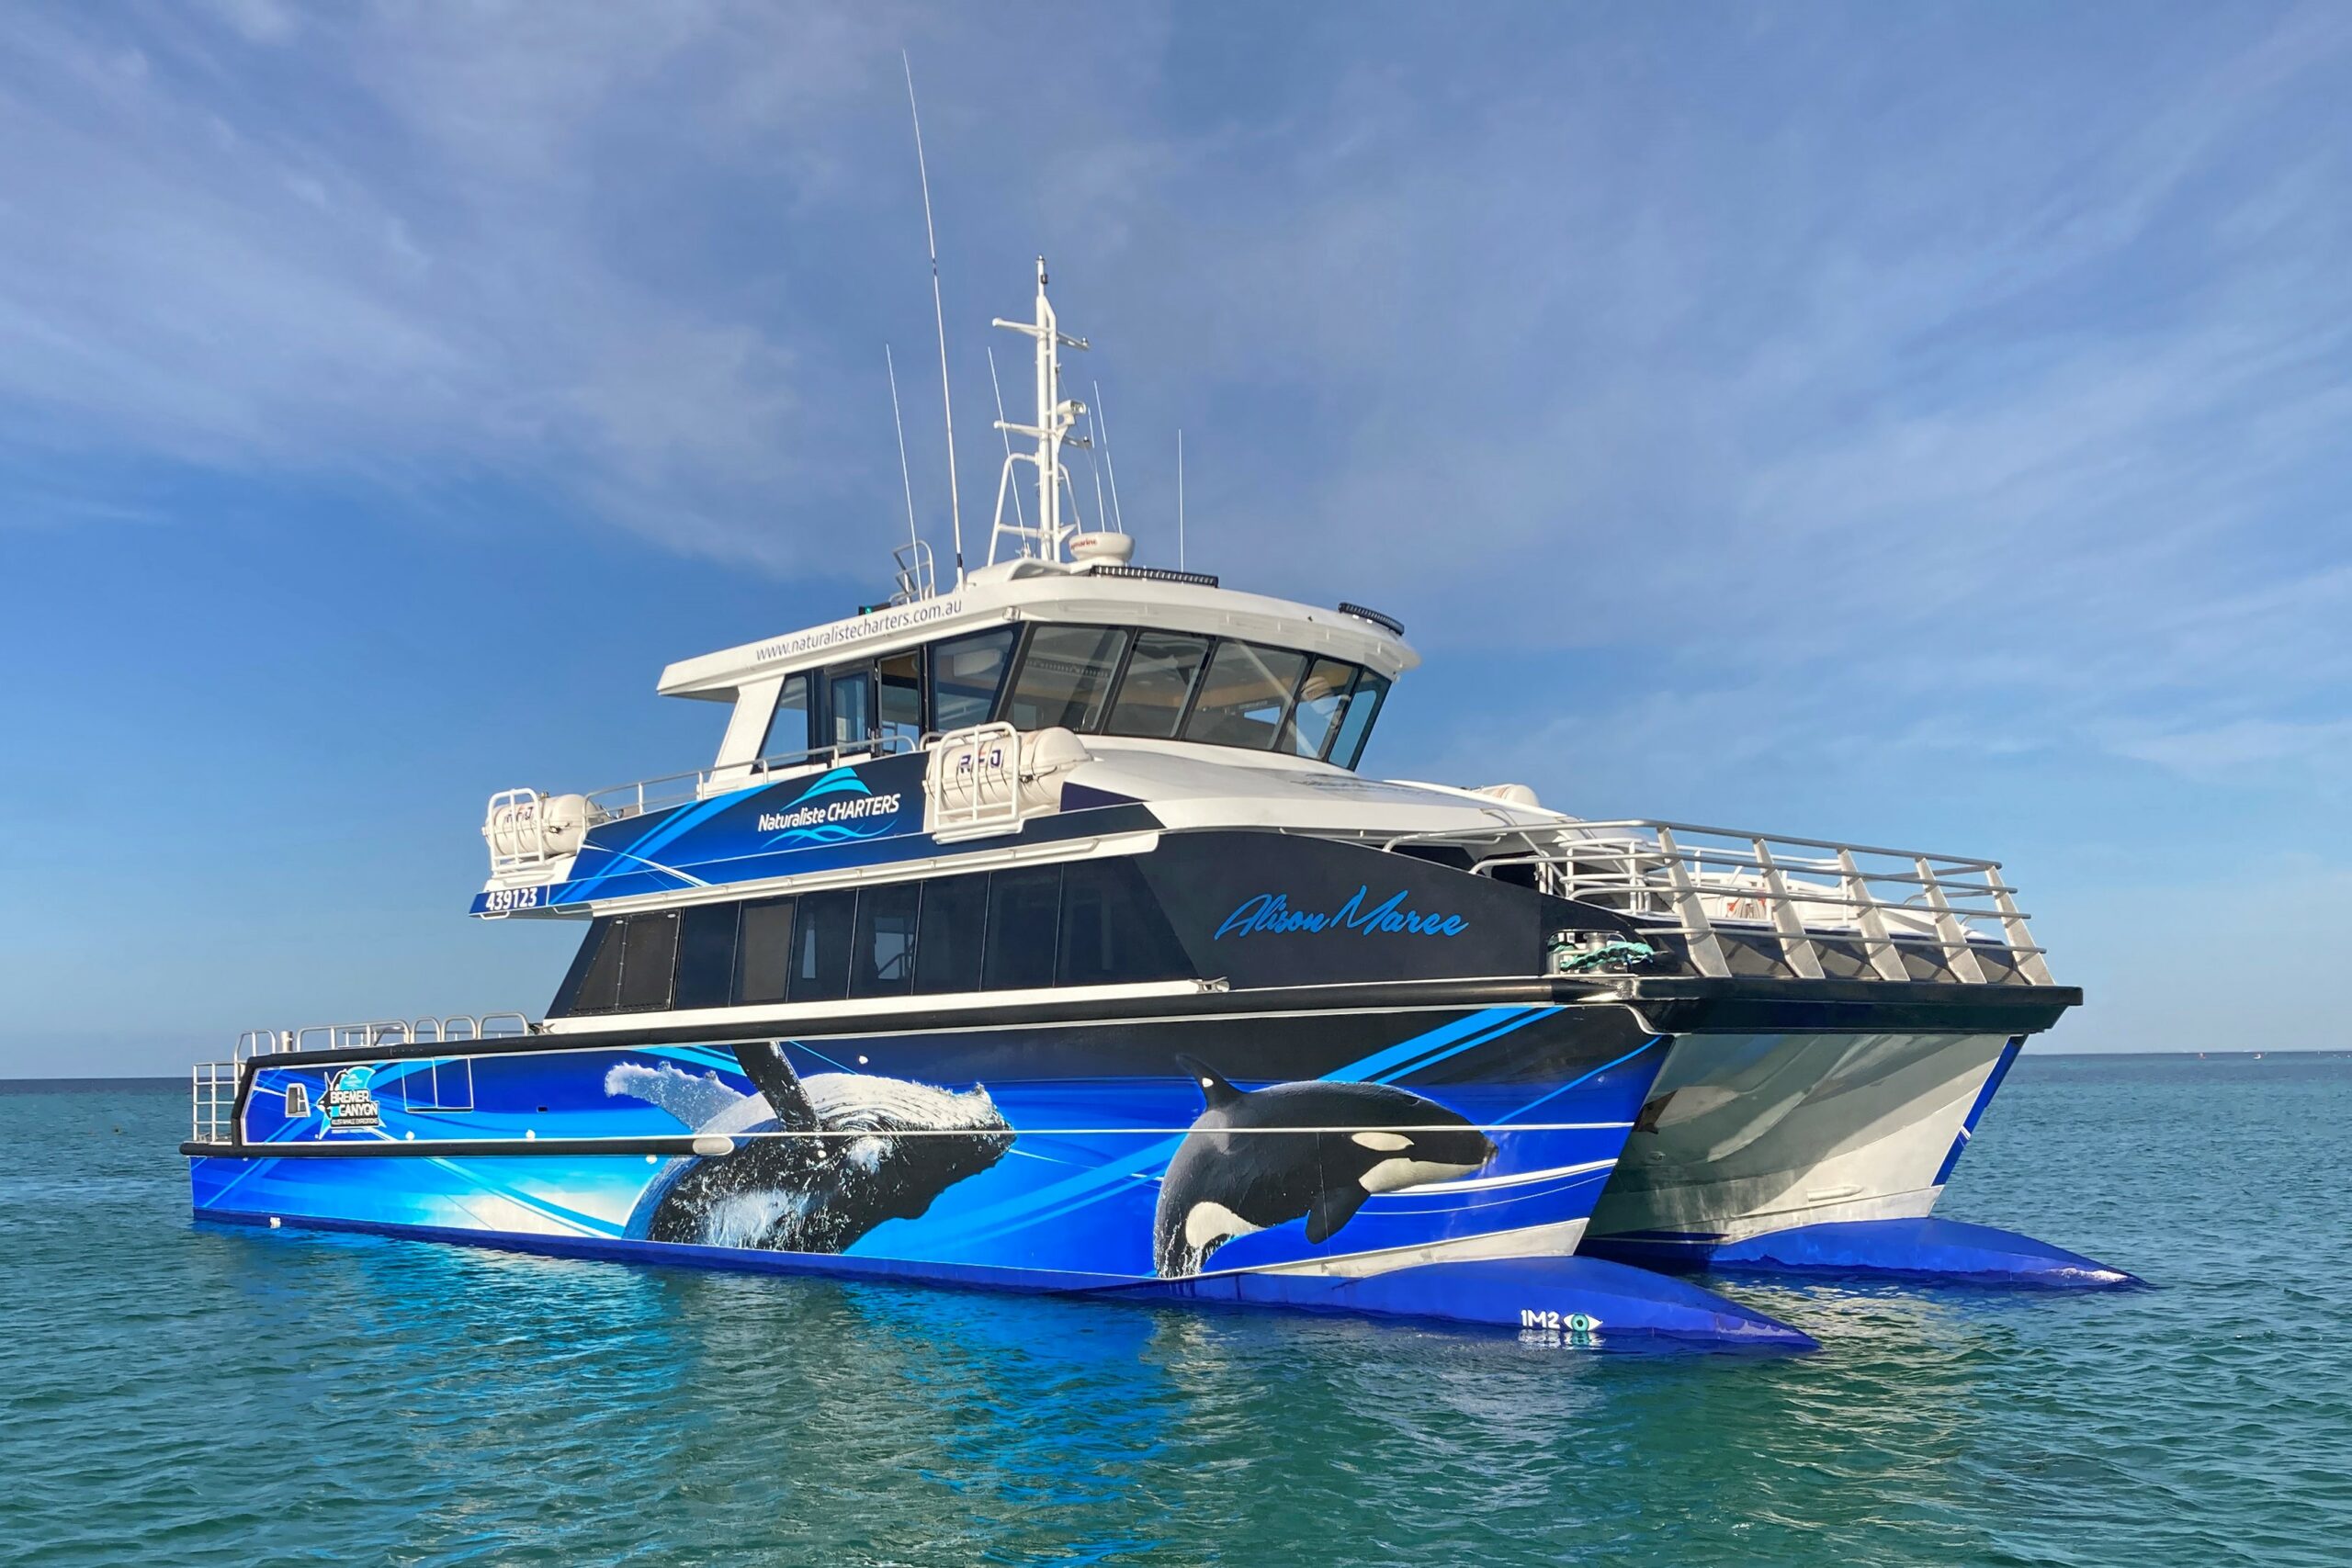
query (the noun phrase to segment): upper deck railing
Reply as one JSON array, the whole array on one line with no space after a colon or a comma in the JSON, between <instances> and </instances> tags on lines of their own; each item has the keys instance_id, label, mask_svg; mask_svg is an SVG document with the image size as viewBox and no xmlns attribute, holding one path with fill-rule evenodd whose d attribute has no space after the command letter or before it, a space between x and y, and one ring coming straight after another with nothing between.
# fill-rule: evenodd
<instances>
[{"instance_id":1,"label":"upper deck railing","mask_svg":"<svg viewBox=\"0 0 2352 1568\"><path fill-rule=\"evenodd\" d=\"M912 752L931 741L897 733L766 757L749 761L656 776L571 797L586 803L577 818L554 819L549 804L557 798L530 787L501 791L491 796L482 830L490 845L492 876L527 871L576 852L586 829L653 812L750 786L777 773L826 766L847 759Z\"/></svg>"},{"instance_id":2,"label":"upper deck railing","mask_svg":"<svg viewBox=\"0 0 2352 1568\"><path fill-rule=\"evenodd\" d=\"M1488 875L1525 867L1539 890L1603 908L1683 940L1693 967L1711 976L1735 973L1728 944L1770 952L1797 978L1824 978L1824 951L1860 961L1855 976L1893 981L1933 977L1974 984L1995 980L1986 960L2027 984L2053 983L1998 862L1653 819L1568 823L1556 829L1409 835L1387 840L1389 850L1446 844L1469 854L1473 873Z\"/></svg>"}]
</instances>

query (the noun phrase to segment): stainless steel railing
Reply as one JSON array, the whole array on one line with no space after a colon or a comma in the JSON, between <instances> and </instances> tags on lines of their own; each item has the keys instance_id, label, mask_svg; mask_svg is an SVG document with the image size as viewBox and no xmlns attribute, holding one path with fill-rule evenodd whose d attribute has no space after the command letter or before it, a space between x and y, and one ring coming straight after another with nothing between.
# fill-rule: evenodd
<instances>
[{"instance_id":1,"label":"stainless steel railing","mask_svg":"<svg viewBox=\"0 0 2352 1568\"><path fill-rule=\"evenodd\" d=\"M1472 872L1488 875L1525 867L1540 890L1618 912L1651 930L1679 936L1701 974L1732 974L1727 941L1771 951L1793 976L1822 979L1825 948L1860 957L1860 976L1898 981L1916 977L1905 952L1929 958L1939 978L1987 984L1987 959L2029 984L2052 984L2049 967L1995 861L1652 819L1575 823L1556 829L1404 836L1385 841L1389 850L1447 844L1470 854Z\"/></svg>"}]
</instances>

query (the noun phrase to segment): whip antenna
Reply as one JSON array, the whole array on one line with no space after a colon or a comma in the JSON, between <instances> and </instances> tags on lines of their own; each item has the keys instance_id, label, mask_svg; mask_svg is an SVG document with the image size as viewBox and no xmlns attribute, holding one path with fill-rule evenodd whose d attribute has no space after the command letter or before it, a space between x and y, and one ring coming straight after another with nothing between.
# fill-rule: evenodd
<instances>
[{"instance_id":1,"label":"whip antenna","mask_svg":"<svg viewBox=\"0 0 2352 1568\"><path fill-rule=\"evenodd\" d=\"M1120 508L1111 442L1099 381L1092 383L1095 401L1091 414L1101 434L1102 463L1109 478L1111 503L1114 526L1118 532L1125 534L1123 513Z\"/></svg>"},{"instance_id":2,"label":"whip antenna","mask_svg":"<svg viewBox=\"0 0 2352 1568\"><path fill-rule=\"evenodd\" d=\"M902 473L910 533L910 547L920 547L919 539L898 389L896 384L894 361L889 345L886 342L886 368L888 372Z\"/></svg>"},{"instance_id":3,"label":"whip antenna","mask_svg":"<svg viewBox=\"0 0 2352 1568\"><path fill-rule=\"evenodd\" d=\"M902 63L908 85L925 218L942 378L943 403L948 451L952 531L956 581L960 587L964 578L964 556L960 525L960 501L957 482L952 409L937 247L918 110L909 53L902 50Z\"/></svg>"},{"instance_id":4,"label":"whip antenna","mask_svg":"<svg viewBox=\"0 0 2352 1568\"><path fill-rule=\"evenodd\" d=\"M1185 518L1183 438L1181 427L1177 430L1177 487L1179 537L1179 568L1183 570L1185 562Z\"/></svg>"}]
</instances>

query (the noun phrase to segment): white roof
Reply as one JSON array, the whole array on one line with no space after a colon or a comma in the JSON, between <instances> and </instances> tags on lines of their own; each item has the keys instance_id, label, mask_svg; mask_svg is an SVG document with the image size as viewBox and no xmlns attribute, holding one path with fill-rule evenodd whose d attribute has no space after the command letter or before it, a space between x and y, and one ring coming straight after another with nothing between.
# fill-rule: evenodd
<instances>
[{"instance_id":1,"label":"white roof","mask_svg":"<svg viewBox=\"0 0 2352 1568\"><path fill-rule=\"evenodd\" d=\"M1419 664L1419 657L1399 635L1352 614L1185 581L1102 572L1091 567L1023 558L974 570L957 587L933 597L676 662L664 669L658 686L661 694L729 701L743 683L842 660L889 653L1010 621L1026 620L1154 627L1244 638L1358 663L1391 679Z\"/></svg>"}]
</instances>

